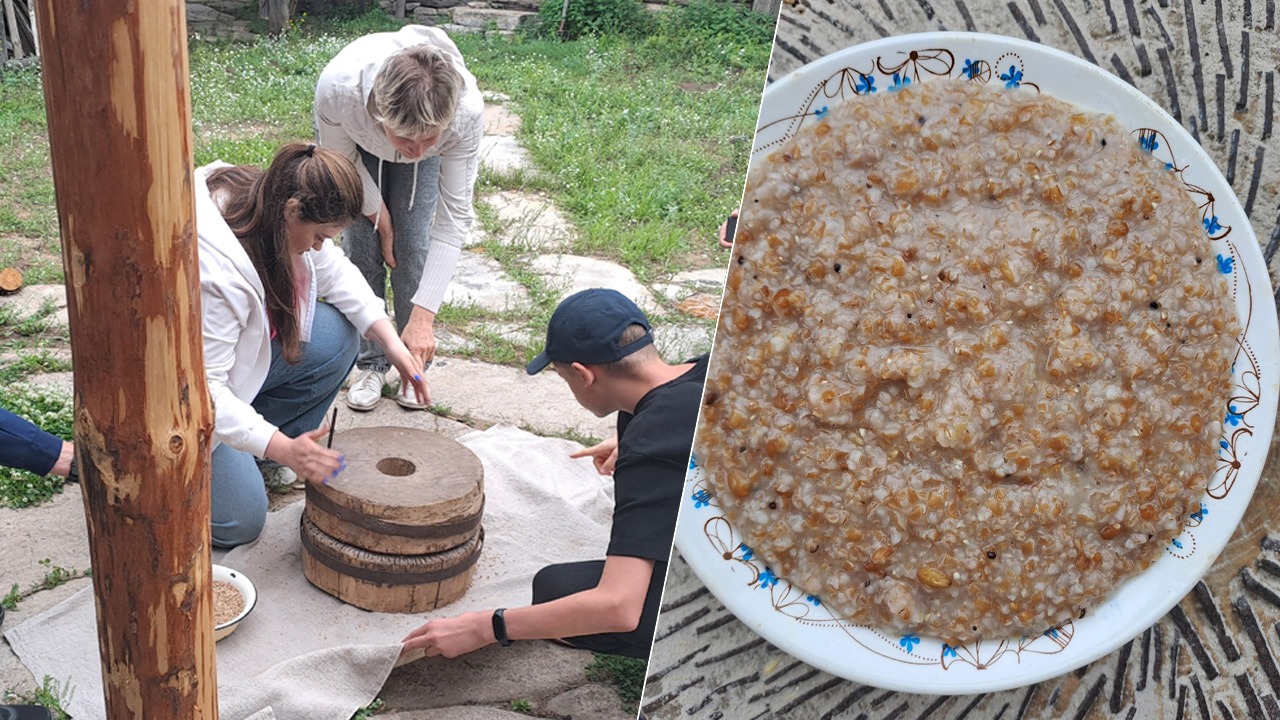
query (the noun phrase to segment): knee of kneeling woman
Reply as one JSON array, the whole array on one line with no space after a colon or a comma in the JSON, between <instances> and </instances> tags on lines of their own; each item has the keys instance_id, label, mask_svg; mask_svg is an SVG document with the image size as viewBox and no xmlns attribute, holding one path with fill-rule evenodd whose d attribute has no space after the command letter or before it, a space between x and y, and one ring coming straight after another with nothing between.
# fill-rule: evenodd
<instances>
[{"instance_id":1,"label":"knee of kneeling woman","mask_svg":"<svg viewBox=\"0 0 1280 720\"><path fill-rule=\"evenodd\" d=\"M224 548L232 548L252 542L260 536L265 526L267 508L265 502L259 508L255 502L253 507L240 508L235 517L223 522L213 524L212 533L212 542L215 547ZM267 499L263 494L263 501Z\"/></svg>"}]
</instances>

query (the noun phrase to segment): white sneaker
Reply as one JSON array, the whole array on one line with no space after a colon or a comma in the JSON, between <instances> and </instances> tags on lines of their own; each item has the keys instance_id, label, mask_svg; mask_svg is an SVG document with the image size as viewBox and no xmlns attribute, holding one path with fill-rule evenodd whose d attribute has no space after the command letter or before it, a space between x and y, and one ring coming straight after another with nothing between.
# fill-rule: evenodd
<instances>
[{"instance_id":1,"label":"white sneaker","mask_svg":"<svg viewBox=\"0 0 1280 720\"><path fill-rule=\"evenodd\" d=\"M366 411L374 409L382 398L382 389L385 383L384 373L373 369L363 370L347 391L346 404L352 409L360 411Z\"/></svg>"},{"instance_id":2,"label":"white sneaker","mask_svg":"<svg viewBox=\"0 0 1280 720\"><path fill-rule=\"evenodd\" d=\"M423 410L429 408L428 404L419 403L416 391L411 383L402 382L395 396L396 402L403 408L410 410Z\"/></svg>"}]
</instances>

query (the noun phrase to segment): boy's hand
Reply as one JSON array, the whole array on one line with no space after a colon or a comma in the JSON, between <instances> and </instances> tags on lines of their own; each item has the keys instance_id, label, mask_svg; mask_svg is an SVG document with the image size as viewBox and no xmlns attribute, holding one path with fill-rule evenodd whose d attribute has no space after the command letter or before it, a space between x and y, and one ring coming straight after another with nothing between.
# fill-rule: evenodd
<instances>
[{"instance_id":1,"label":"boy's hand","mask_svg":"<svg viewBox=\"0 0 1280 720\"><path fill-rule=\"evenodd\" d=\"M576 459L586 457L591 457L597 471L600 475L612 475L615 469L618 456L618 441L616 435L596 445L570 454L570 458Z\"/></svg>"}]
</instances>

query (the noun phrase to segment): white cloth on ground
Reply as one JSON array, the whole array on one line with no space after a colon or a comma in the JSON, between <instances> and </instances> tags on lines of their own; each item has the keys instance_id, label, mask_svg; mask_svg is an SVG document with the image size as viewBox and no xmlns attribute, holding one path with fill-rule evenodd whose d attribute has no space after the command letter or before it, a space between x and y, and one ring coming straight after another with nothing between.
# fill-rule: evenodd
<instances>
[{"instance_id":1,"label":"white cloth on ground","mask_svg":"<svg viewBox=\"0 0 1280 720\"><path fill-rule=\"evenodd\" d=\"M303 505L300 501L269 515L264 535L254 544L234 549L216 562L235 568L255 583L259 594L257 607L233 634L218 643L219 704L223 720L246 720L267 707L277 720L348 720L356 710L374 700L399 653L399 640L428 619L478 610L529 604L531 577L546 564L603 558L612 510L612 480L597 475L589 459L570 460L567 455L581 446L564 440L542 438L508 426L465 434L459 441L479 455L485 468L485 543L469 592L454 604L425 615L371 613L342 603L310 585L302 574L299 526ZM77 720L96 720L105 716L92 591L87 588L60 604L3 634L33 676L69 680L75 692L64 708Z\"/></svg>"}]
</instances>

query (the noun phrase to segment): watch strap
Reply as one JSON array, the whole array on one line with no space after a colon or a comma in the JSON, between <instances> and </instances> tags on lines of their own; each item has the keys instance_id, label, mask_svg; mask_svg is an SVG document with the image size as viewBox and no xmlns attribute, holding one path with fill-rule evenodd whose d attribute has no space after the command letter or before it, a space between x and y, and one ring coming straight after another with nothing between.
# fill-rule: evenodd
<instances>
[{"instance_id":1,"label":"watch strap","mask_svg":"<svg viewBox=\"0 0 1280 720\"><path fill-rule=\"evenodd\" d=\"M494 611L492 618L492 626L495 639L500 645L505 647L512 645L512 640L508 637L504 615L505 608L500 608Z\"/></svg>"}]
</instances>

